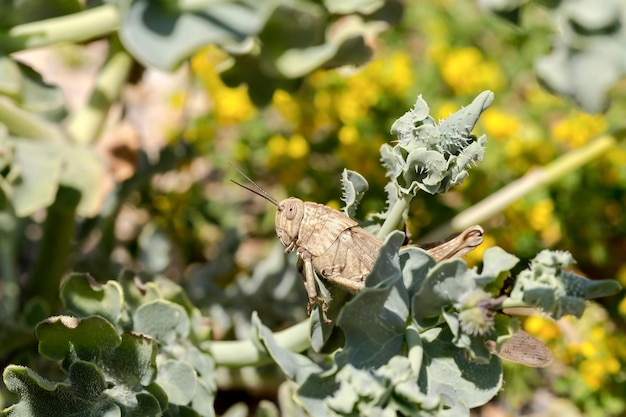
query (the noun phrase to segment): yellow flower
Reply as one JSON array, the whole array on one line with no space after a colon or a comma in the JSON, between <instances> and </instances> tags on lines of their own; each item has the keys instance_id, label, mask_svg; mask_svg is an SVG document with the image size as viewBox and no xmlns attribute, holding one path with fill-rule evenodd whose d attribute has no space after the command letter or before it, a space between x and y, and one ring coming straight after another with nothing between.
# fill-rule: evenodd
<instances>
[{"instance_id":1,"label":"yellow flower","mask_svg":"<svg viewBox=\"0 0 626 417\"><path fill-rule=\"evenodd\" d=\"M535 81L525 92L525 98L529 106L533 108L542 108L557 107L562 105L564 101L563 99L552 94L547 91Z\"/></svg>"},{"instance_id":2,"label":"yellow flower","mask_svg":"<svg viewBox=\"0 0 626 417\"><path fill-rule=\"evenodd\" d=\"M604 116L600 115L592 115L577 111L573 111L571 115L556 122L551 129L551 135L558 141L567 144L573 148L581 147L598 135L606 130L606 120Z\"/></svg>"},{"instance_id":3,"label":"yellow flower","mask_svg":"<svg viewBox=\"0 0 626 417\"><path fill-rule=\"evenodd\" d=\"M359 137L359 133L357 129L353 126L342 126L339 131L338 138L341 144L346 145L351 145L357 142Z\"/></svg>"},{"instance_id":4,"label":"yellow flower","mask_svg":"<svg viewBox=\"0 0 626 417\"><path fill-rule=\"evenodd\" d=\"M438 109L434 114L434 118L438 121L439 120L448 118L450 115L458 111L460 107L456 104L452 102L444 102Z\"/></svg>"},{"instance_id":5,"label":"yellow flower","mask_svg":"<svg viewBox=\"0 0 626 417\"><path fill-rule=\"evenodd\" d=\"M325 205L336 210L340 210L341 206L340 202L336 200L329 200Z\"/></svg>"},{"instance_id":6,"label":"yellow flower","mask_svg":"<svg viewBox=\"0 0 626 417\"><path fill-rule=\"evenodd\" d=\"M274 134L269 138L267 143L267 147L269 154L270 159L282 157L285 153L288 144L287 139L283 136L278 134Z\"/></svg>"},{"instance_id":7,"label":"yellow flower","mask_svg":"<svg viewBox=\"0 0 626 417\"><path fill-rule=\"evenodd\" d=\"M506 114L496 109L492 109L488 109L482 114L481 119L485 132L490 138L503 139L508 139L518 135L521 127L521 122L517 117Z\"/></svg>"},{"instance_id":8,"label":"yellow flower","mask_svg":"<svg viewBox=\"0 0 626 417\"><path fill-rule=\"evenodd\" d=\"M287 147L286 152L289 157L293 159L299 159L305 157L309 152L309 147L308 143L304 137L300 134L295 134L290 137L287 143Z\"/></svg>"},{"instance_id":9,"label":"yellow flower","mask_svg":"<svg viewBox=\"0 0 626 417\"><path fill-rule=\"evenodd\" d=\"M223 52L213 47L209 47L204 49L193 57L191 67L196 76L202 81L206 88L208 95L213 98L213 111L219 124L226 125L239 123L251 119L256 113L256 108L251 102L248 96L246 87L244 86L233 88L226 87L221 80L218 73L218 67L228 58Z\"/></svg>"},{"instance_id":10,"label":"yellow flower","mask_svg":"<svg viewBox=\"0 0 626 417\"><path fill-rule=\"evenodd\" d=\"M532 206L527 212L527 217L529 225L533 230L540 231L545 230L552 221L552 217L554 210L554 204L552 200L548 198L545 198Z\"/></svg>"},{"instance_id":11,"label":"yellow flower","mask_svg":"<svg viewBox=\"0 0 626 417\"><path fill-rule=\"evenodd\" d=\"M482 54L478 49L472 47L468 48L452 49L443 57L439 63L440 71L443 79L456 95L465 95L476 94L484 90L499 90L504 86L505 82L504 76L497 62L489 60L485 60Z\"/></svg>"},{"instance_id":12,"label":"yellow flower","mask_svg":"<svg viewBox=\"0 0 626 417\"><path fill-rule=\"evenodd\" d=\"M598 350L595 345L594 342L588 340L583 342L580 346L580 352L583 356L587 358L591 358L597 355L598 354Z\"/></svg>"},{"instance_id":13,"label":"yellow flower","mask_svg":"<svg viewBox=\"0 0 626 417\"><path fill-rule=\"evenodd\" d=\"M286 92L282 90L276 90L273 96L273 105L287 120L296 124L300 122L300 105L294 100L293 96Z\"/></svg>"},{"instance_id":14,"label":"yellow flower","mask_svg":"<svg viewBox=\"0 0 626 417\"><path fill-rule=\"evenodd\" d=\"M530 334L535 336L544 341L553 340L559 338L561 333L558 327L554 321L535 315L527 318L524 322L524 330Z\"/></svg>"},{"instance_id":15,"label":"yellow flower","mask_svg":"<svg viewBox=\"0 0 626 417\"><path fill-rule=\"evenodd\" d=\"M587 359L580 363L579 369L583 380L588 387L592 390L597 390L601 388L604 375L604 370L602 366L599 366L598 361Z\"/></svg>"}]
</instances>

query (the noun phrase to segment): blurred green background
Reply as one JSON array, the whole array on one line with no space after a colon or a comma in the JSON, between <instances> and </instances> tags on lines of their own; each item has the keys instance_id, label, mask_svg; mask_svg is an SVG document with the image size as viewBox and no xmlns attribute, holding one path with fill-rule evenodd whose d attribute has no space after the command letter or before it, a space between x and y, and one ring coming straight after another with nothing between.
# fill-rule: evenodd
<instances>
[{"instance_id":1,"label":"blurred green background","mask_svg":"<svg viewBox=\"0 0 626 417\"><path fill-rule=\"evenodd\" d=\"M251 310L257 310L264 323L278 330L305 318L306 294L296 275L287 287L283 279L266 279L257 271L283 265L295 273L295 257L285 259L274 235L274 207L228 181L242 179L228 164L233 163L279 199L291 196L340 208L340 175L344 168L360 172L371 186L359 209L360 218L384 209L386 177L379 161L379 147L395 139L389 133L392 122L412 106L418 93L426 99L435 118L448 116L486 89L495 92L495 101L480 119L476 134L488 134L486 157L462 185L443 196L421 195L412 203L407 229L415 243L453 217L520 177L594 141L599 136L625 128L626 86L623 77L606 92L612 102L605 113L587 113L570 100L553 95L540 85L535 73L535 62L550 51L555 27L550 10L534 3L526 9L520 27L479 8L474 2L455 0L392 2L390 25L373 30L366 42L375 52L372 61L358 68L320 69L301 79L291 91L276 89L266 107L255 107L245 86L229 87L219 75L231 57L213 45L197 51L188 64L173 74L136 66L137 77L124 89L123 108L114 109L95 147L106 162L107 182L101 183L103 197L98 216L78 218L65 271L89 272L99 281L113 278L125 267L148 279L164 275L186 287L192 301L214 319L213 338L245 337ZM553 184L538 187L481 224L486 232L484 244L466 258L477 266L486 247L498 245L521 258L521 267L544 247L571 251L580 273L591 278L614 278L626 285L626 147L620 141L602 155ZM589 308L582 320L562 320L557 323L531 316L524 328L550 345L557 359L553 366L540 371L510 365L505 376L505 390L494 402L476 411L477 415L626 415L626 346L623 333L626 301L622 294ZM61 84L66 96L78 109L104 55L101 45L95 44L62 44L21 56L49 80ZM44 230L45 210L19 219L15 274L23 284L36 261ZM245 397L251 403L274 395L262 371L258 380L224 376L217 408ZM23 293L20 307L4 312L3 323L19 317L26 324L55 312L54 304L35 304ZM0 364L28 362L36 342L26 330L22 339L6 343L0 351ZM8 285L4 285L5 297L11 298ZM114 191L117 201L105 197Z\"/></svg>"}]
</instances>

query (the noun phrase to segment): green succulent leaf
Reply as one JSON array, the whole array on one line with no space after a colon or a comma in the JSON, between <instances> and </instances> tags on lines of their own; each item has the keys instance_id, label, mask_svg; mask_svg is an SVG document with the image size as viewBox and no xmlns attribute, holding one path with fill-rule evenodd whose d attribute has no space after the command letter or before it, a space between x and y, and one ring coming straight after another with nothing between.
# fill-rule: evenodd
<instances>
[{"instance_id":1,"label":"green succulent leaf","mask_svg":"<svg viewBox=\"0 0 626 417\"><path fill-rule=\"evenodd\" d=\"M194 369L187 363L176 360L169 360L160 364L156 381L163 389L167 394L169 401L175 404L184 405L190 403L193 398L196 391L196 374Z\"/></svg>"},{"instance_id":2,"label":"green succulent leaf","mask_svg":"<svg viewBox=\"0 0 626 417\"><path fill-rule=\"evenodd\" d=\"M575 262L568 252L544 250L537 255L531 262L530 267L519 274L510 296L511 300L519 300L541 309L556 319L560 318L565 315L581 316L585 307L585 300L594 298L611 295L619 291L621 287L617 281L611 280L590 280L564 270Z\"/></svg>"},{"instance_id":3,"label":"green succulent leaf","mask_svg":"<svg viewBox=\"0 0 626 417\"><path fill-rule=\"evenodd\" d=\"M22 400L18 403L0 412L0 416L7 417L34 417L56 415L79 415L98 417L120 415L121 411L119 406L115 402L103 395L106 388L105 380L97 367L88 362L80 361L75 363L70 367L68 380L64 382L53 382L45 379L26 367L11 365L6 368L3 374L4 382L9 390L18 394ZM152 413L161 411L157 403L152 406Z\"/></svg>"},{"instance_id":4,"label":"green succulent leaf","mask_svg":"<svg viewBox=\"0 0 626 417\"><path fill-rule=\"evenodd\" d=\"M417 322L423 327L428 327L437 322L444 309L451 306L469 292L476 288L476 281L478 274L474 268L469 269L464 261L459 259L452 259L439 263L430 270L419 291L413 298L412 303L412 309L413 315Z\"/></svg>"},{"instance_id":5,"label":"green succulent leaf","mask_svg":"<svg viewBox=\"0 0 626 417\"><path fill-rule=\"evenodd\" d=\"M20 367L9 367L5 370L4 379L7 387L21 397L21 401L3 412L7 416L85 415L89 416L128 415L159 415L162 411L159 400L139 387L151 384L156 375L156 346L153 340L135 334L125 333L119 336L112 325L102 318L96 316L80 319L64 316L49 319L39 324L36 329L41 355L54 360L61 360L69 378L63 382L47 381L29 369Z\"/></svg>"},{"instance_id":6,"label":"green succulent leaf","mask_svg":"<svg viewBox=\"0 0 626 417\"><path fill-rule=\"evenodd\" d=\"M146 0L134 0L122 9L123 15L120 31L120 37L125 46L138 59L145 64L166 70L174 69L194 52L204 45L213 44L228 48L241 48L245 42L249 41L251 36L258 34L275 6L272 1L256 2L252 1L236 2L213 2L210 6L200 10L188 11L168 10L165 3Z\"/></svg>"},{"instance_id":7,"label":"green succulent leaf","mask_svg":"<svg viewBox=\"0 0 626 417\"><path fill-rule=\"evenodd\" d=\"M54 200L60 184L80 192L80 200L77 211L80 215L91 217L99 213L104 197L107 193L105 168L103 162L94 149L78 146L53 143L49 141L35 141L23 139L10 139L10 145L13 150L12 168L17 175L16 179L10 182L11 200L17 215L21 217L27 216L39 209L48 207Z\"/></svg>"},{"instance_id":8,"label":"green succulent leaf","mask_svg":"<svg viewBox=\"0 0 626 417\"><path fill-rule=\"evenodd\" d=\"M441 327L436 327L421 334L424 353L424 357L419 380L420 389L430 397L439 397L442 404L448 409L438 415L449 416L468 415L470 409L484 404L497 394L502 384L502 367L499 359L493 354L487 364L478 363L467 358L464 350L458 348L452 343L453 335L449 330Z\"/></svg>"},{"instance_id":9,"label":"green succulent leaf","mask_svg":"<svg viewBox=\"0 0 626 417\"><path fill-rule=\"evenodd\" d=\"M47 319L36 326L36 335L39 341L39 352L44 356L52 360L61 360L72 361L75 357L81 359L88 360L92 358L101 358L105 352L109 352L120 346L121 338L114 326L102 317L93 316L80 319L69 316L58 316Z\"/></svg>"},{"instance_id":10,"label":"green succulent leaf","mask_svg":"<svg viewBox=\"0 0 626 417\"><path fill-rule=\"evenodd\" d=\"M190 330L190 322L189 317L184 308L177 304L164 300L155 300L139 307L134 313L133 318L134 330L149 335L166 344L188 337Z\"/></svg>"},{"instance_id":11,"label":"green succulent leaf","mask_svg":"<svg viewBox=\"0 0 626 417\"><path fill-rule=\"evenodd\" d=\"M485 91L477 96L471 104L437 124L429 114L429 107L420 95L412 109L395 121L390 131L398 137L398 143L392 147L386 144L381 147L381 160L393 185L386 190L390 194L388 199L391 203L404 195L414 195L420 189L432 194L445 192L465 179L472 164L482 160L486 138L484 135L477 139L471 132L481 113L492 103L494 95L491 91Z\"/></svg>"},{"instance_id":12,"label":"green succulent leaf","mask_svg":"<svg viewBox=\"0 0 626 417\"><path fill-rule=\"evenodd\" d=\"M494 282L499 282L498 288L500 288L504 278L508 277L512 268L519 262L519 258L506 252L500 247L495 246L487 249L483 255L483 265L480 277L478 279L479 282L484 285Z\"/></svg>"},{"instance_id":13,"label":"green succulent leaf","mask_svg":"<svg viewBox=\"0 0 626 417\"><path fill-rule=\"evenodd\" d=\"M395 355L400 353L403 344L406 322L409 315L409 302L403 285L398 251L404 240L404 235L399 232L393 232L386 240L382 247L374 268L366 280L366 286L342 309L336 324L341 327L345 334L346 342L344 349L338 354L337 359L338 363L349 363L358 368L364 368L382 365ZM368 322L368 327L362 324Z\"/></svg>"},{"instance_id":14,"label":"green succulent leaf","mask_svg":"<svg viewBox=\"0 0 626 417\"><path fill-rule=\"evenodd\" d=\"M117 324L122 315L122 311L124 302L123 291L119 283L112 281L108 281L103 284L99 284L88 274L73 273L66 277L61 286L60 293L60 297L64 305L69 311L82 317L93 315L98 315L103 317L112 323Z\"/></svg>"}]
</instances>

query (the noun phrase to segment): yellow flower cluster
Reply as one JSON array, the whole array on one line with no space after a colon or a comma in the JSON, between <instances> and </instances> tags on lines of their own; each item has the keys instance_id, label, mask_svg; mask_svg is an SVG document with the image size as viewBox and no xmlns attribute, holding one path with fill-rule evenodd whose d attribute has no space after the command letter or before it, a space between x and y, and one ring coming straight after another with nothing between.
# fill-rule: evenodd
<instances>
[{"instance_id":1,"label":"yellow flower cluster","mask_svg":"<svg viewBox=\"0 0 626 417\"><path fill-rule=\"evenodd\" d=\"M439 67L441 75L444 81L453 91L455 95L470 95L477 94L485 90L499 91L505 84L505 78L503 73L497 62L493 60L486 59L478 49L473 47L451 49L442 55L437 63Z\"/></svg>"},{"instance_id":2,"label":"yellow flower cluster","mask_svg":"<svg viewBox=\"0 0 626 417\"><path fill-rule=\"evenodd\" d=\"M607 344L608 340L608 336L605 328L600 326L594 328L578 343L569 343L568 350L570 355L581 358L578 368L582 379L589 388L594 391L602 388L605 380L616 374L620 371L621 367L619 360L611 350Z\"/></svg>"},{"instance_id":3,"label":"yellow flower cluster","mask_svg":"<svg viewBox=\"0 0 626 417\"><path fill-rule=\"evenodd\" d=\"M275 134L270 137L267 143L267 147L270 157L270 163L275 162L285 157L296 160L307 156L309 152L309 145L306 139L300 134L295 134L287 138L279 134Z\"/></svg>"},{"instance_id":4,"label":"yellow flower cluster","mask_svg":"<svg viewBox=\"0 0 626 417\"><path fill-rule=\"evenodd\" d=\"M558 141L566 144L572 148L577 148L586 144L592 139L606 130L606 120L604 116L600 115L592 115L584 113L578 110L573 110L570 115L556 122L551 128L551 135Z\"/></svg>"},{"instance_id":5,"label":"yellow flower cluster","mask_svg":"<svg viewBox=\"0 0 626 417\"><path fill-rule=\"evenodd\" d=\"M214 47L209 47L194 56L191 62L191 67L196 76L203 82L208 93L212 99L212 108L214 116L218 124L223 125L230 125L237 124L250 119L256 114L256 109L249 99L247 92L247 87L241 86L234 88L230 88L224 85L219 76L218 67L224 63L228 56Z\"/></svg>"},{"instance_id":6,"label":"yellow flower cluster","mask_svg":"<svg viewBox=\"0 0 626 417\"><path fill-rule=\"evenodd\" d=\"M521 121L518 117L504 113L496 108L488 108L481 116L481 122L489 138L498 139L504 139L509 140L519 135L521 127Z\"/></svg>"},{"instance_id":7,"label":"yellow flower cluster","mask_svg":"<svg viewBox=\"0 0 626 417\"><path fill-rule=\"evenodd\" d=\"M626 349L623 345L623 341L615 339L608 328L611 324L607 322L606 313L599 305L591 304L588 310L580 321L570 316L564 317L557 323L550 319L537 316L528 317L524 323L524 329L530 334L535 336L552 347L556 356L566 363L577 368L577 374L589 389L593 391L599 390L608 379L613 378L621 371L620 360L626 359Z\"/></svg>"},{"instance_id":8,"label":"yellow flower cluster","mask_svg":"<svg viewBox=\"0 0 626 417\"><path fill-rule=\"evenodd\" d=\"M292 135L274 135L269 138L267 149L270 164L276 164L283 158L300 159L306 157L311 150L305 138L317 142L336 137L338 144L336 154L346 166L356 170L365 176L380 165L375 157L382 142L391 138L381 138L376 135L363 134L363 128L367 129L371 119L371 110L383 97L401 97L404 101L407 89L413 84L413 72L409 55L404 52L395 52L371 62L360 70L348 75L335 71L317 71L308 78L298 94L291 95L282 91L277 91L273 97L272 106L286 122Z\"/></svg>"},{"instance_id":9,"label":"yellow flower cluster","mask_svg":"<svg viewBox=\"0 0 626 417\"><path fill-rule=\"evenodd\" d=\"M543 341L544 343L549 344L560 337L561 337L561 332L556 323L552 320L538 315L527 317L524 323L524 329L525 331Z\"/></svg>"}]
</instances>

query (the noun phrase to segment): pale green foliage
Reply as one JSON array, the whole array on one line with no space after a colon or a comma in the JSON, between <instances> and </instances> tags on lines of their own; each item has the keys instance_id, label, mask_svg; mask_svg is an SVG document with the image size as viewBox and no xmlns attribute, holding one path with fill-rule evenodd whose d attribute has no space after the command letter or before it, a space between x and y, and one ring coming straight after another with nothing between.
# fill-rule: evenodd
<instances>
[{"instance_id":1,"label":"pale green foliage","mask_svg":"<svg viewBox=\"0 0 626 417\"><path fill-rule=\"evenodd\" d=\"M620 287L616 281L610 280L589 280L567 271L563 269L573 264L574 260L569 252L543 250L531 262L530 267L519 274L511 295L511 300L519 300L539 308L548 313L557 319L565 315L573 315L579 318L584 311L586 299L602 297L615 293Z\"/></svg>"},{"instance_id":2,"label":"pale green foliage","mask_svg":"<svg viewBox=\"0 0 626 417\"><path fill-rule=\"evenodd\" d=\"M557 94L571 98L580 106L588 112L602 112L608 107L608 92L626 73L626 3L621 0L554 0L546 2L550 7L555 36L551 53L538 59L536 63L537 76L544 85ZM524 20L521 16L525 8L530 2L518 0L480 0L481 6L517 24Z\"/></svg>"}]
</instances>

